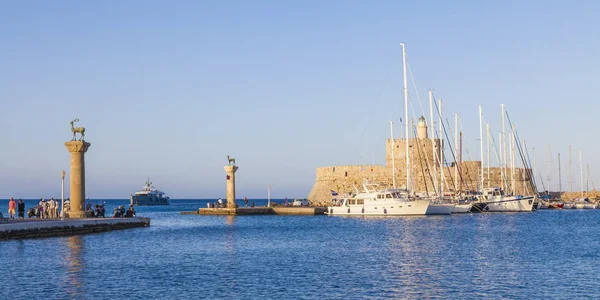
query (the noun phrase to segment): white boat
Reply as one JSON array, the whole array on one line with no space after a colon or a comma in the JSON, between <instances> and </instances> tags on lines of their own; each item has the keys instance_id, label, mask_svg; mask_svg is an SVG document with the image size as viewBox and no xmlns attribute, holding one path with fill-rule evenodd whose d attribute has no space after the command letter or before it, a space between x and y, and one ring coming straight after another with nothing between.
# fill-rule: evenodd
<instances>
[{"instance_id":1,"label":"white boat","mask_svg":"<svg viewBox=\"0 0 600 300\"><path fill-rule=\"evenodd\" d=\"M379 216L394 215L398 216L407 215L425 215L430 203L430 199L423 199L409 196L409 194L406 190L398 189L390 189L378 190L375 184L363 184L364 192L357 193L354 197L339 200L337 205L328 207L327 212L328 215L350 215L373 216Z\"/></svg>"},{"instance_id":2,"label":"white boat","mask_svg":"<svg viewBox=\"0 0 600 300\"><path fill-rule=\"evenodd\" d=\"M468 203L470 204L456 204L453 209L452 212L453 213L470 213L473 205L473 204Z\"/></svg>"},{"instance_id":3,"label":"white boat","mask_svg":"<svg viewBox=\"0 0 600 300\"><path fill-rule=\"evenodd\" d=\"M574 203L573 208L580 209L594 209L596 208L596 204L592 203L590 203L588 199L577 198Z\"/></svg>"},{"instance_id":4,"label":"white boat","mask_svg":"<svg viewBox=\"0 0 600 300\"><path fill-rule=\"evenodd\" d=\"M428 215L450 215L456 205L457 204L447 203L438 203L430 202L427 209L425 214Z\"/></svg>"},{"instance_id":5,"label":"white boat","mask_svg":"<svg viewBox=\"0 0 600 300\"><path fill-rule=\"evenodd\" d=\"M564 209L571 209L573 205L573 203L564 203L563 208Z\"/></svg>"},{"instance_id":6,"label":"white boat","mask_svg":"<svg viewBox=\"0 0 600 300\"><path fill-rule=\"evenodd\" d=\"M411 179L410 178L411 172L409 150L409 142L406 143L406 189L396 189L394 159L392 155L392 171L393 189L379 190L376 185L363 183L364 192L360 192L356 188L356 195L350 198L340 199L336 205L328 207L327 212L328 215L351 215L374 216L397 215L425 215L431 200L409 195ZM405 111L405 120L408 120L408 89L406 72L407 68L405 45L401 42L403 61L404 95ZM409 129L407 125L404 130L407 138L409 135ZM391 121L391 140L394 141L393 132L392 133L393 126Z\"/></svg>"},{"instance_id":7,"label":"white boat","mask_svg":"<svg viewBox=\"0 0 600 300\"><path fill-rule=\"evenodd\" d=\"M487 211L492 212L531 212L533 208L534 196L527 196L526 197L518 195L508 196L504 195L504 191L500 188L496 187L494 188L485 188L482 200L486 202L487 206Z\"/></svg>"},{"instance_id":8,"label":"white boat","mask_svg":"<svg viewBox=\"0 0 600 300\"><path fill-rule=\"evenodd\" d=\"M164 192L157 189L153 186L149 179L148 179L145 186L143 186L142 191L135 192L135 194L130 195L130 205L169 205L169 201L170 197L166 196Z\"/></svg>"}]
</instances>

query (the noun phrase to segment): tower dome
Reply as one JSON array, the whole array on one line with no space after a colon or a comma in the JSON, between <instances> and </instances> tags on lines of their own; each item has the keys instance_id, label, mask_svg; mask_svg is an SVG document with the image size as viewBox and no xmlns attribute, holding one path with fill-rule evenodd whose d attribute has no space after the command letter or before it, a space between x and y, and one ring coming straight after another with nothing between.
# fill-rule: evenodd
<instances>
[{"instance_id":1,"label":"tower dome","mask_svg":"<svg viewBox=\"0 0 600 300\"><path fill-rule=\"evenodd\" d=\"M426 120L423 115L418 119L417 128L417 137L420 139L427 139L427 129Z\"/></svg>"}]
</instances>

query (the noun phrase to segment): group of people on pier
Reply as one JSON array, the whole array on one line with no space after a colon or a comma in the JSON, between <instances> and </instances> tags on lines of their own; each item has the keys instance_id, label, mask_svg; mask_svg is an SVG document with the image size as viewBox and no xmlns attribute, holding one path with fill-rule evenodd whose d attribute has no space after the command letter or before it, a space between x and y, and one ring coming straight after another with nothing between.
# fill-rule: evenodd
<instances>
[{"instance_id":1,"label":"group of people on pier","mask_svg":"<svg viewBox=\"0 0 600 300\"><path fill-rule=\"evenodd\" d=\"M226 205L222 199L223 198L218 198L217 202L208 202L207 204L207 208L222 208L226 207ZM244 197L244 206L247 207L248 207L248 205L249 201L247 197ZM251 201L250 203L250 207L254 207L254 201ZM238 207L237 205L236 203L236 207Z\"/></svg>"},{"instance_id":2,"label":"group of people on pier","mask_svg":"<svg viewBox=\"0 0 600 300\"><path fill-rule=\"evenodd\" d=\"M58 201L52 198L48 199L41 198L37 206L28 209L27 214L28 218L42 218L46 219L51 218L59 218L59 205ZM19 219L24 219L26 210L25 204L22 199L18 199L18 203L12 196L9 201L8 208L8 219L15 219L15 215Z\"/></svg>"},{"instance_id":3,"label":"group of people on pier","mask_svg":"<svg viewBox=\"0 0 600 300\"><path fill-rule=\"evenodd\" d=\"M21 220L25 219L25 214L29 218L52 219L60 217L61 211L59 210L61 202L52 198L48 199L41 198L38 204L26 210L25 202L21 199L16 200L12 197L11 197L8 204L8 217L4 219L4 215L0 212L0 221L4 220L17 219ZM92 213L90 214L94 217L105 217L105 213L104 204L95 204L88 202L85 210ZM115 210L113 217L135 217L136 213L133 205L130 205L127 211L124 206L120 204ZM69 200L67 199L64 204L64 211L69 212Z\"/></svg>"}]
</instances>

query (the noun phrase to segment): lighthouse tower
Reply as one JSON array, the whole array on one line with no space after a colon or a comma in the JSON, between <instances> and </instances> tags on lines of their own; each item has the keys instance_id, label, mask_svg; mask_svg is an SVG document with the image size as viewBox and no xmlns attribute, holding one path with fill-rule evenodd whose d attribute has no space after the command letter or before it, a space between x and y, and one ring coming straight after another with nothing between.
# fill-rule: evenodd
<instances>
[{"instance_id":1,"label":"lighthouse tower","mask_svg":"<svg viewBox=\"0 0 600 300\"><path fill-rule=\"evenodd\" d=\"M417 126L417 135L418 139L427 139L427 128L426 121L424 117L425 116L421 116L418 121Z\"/></svg>"}]
</instances>

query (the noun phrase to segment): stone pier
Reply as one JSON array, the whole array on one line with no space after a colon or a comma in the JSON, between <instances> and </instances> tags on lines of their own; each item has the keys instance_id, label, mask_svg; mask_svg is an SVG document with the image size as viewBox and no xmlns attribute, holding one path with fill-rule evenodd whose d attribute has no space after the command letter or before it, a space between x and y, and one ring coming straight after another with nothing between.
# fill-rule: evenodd
<instances>
[{"instance_id":1,"label":"stone pier","mask_svg":"<svg viewBox=\"0 0 600 300\"><path fill-rule=\"evenodd\" d=\"M235 199L235 172L237 171L238 167L234 165L235 166L225 166L224 168L227 174L226 178L227 180L227 188L226 192L227 202L227 208L236 208Z\"/></svg>"},{"instance_id":2,"label":"stone pier","mask_svg":"<svg viewBox=\"0 0 600 300\"><path fill-rule=\"evenodd\" d=\"M64 143L71 155L70 186L70 208L68 212L68 218L85 218L86 216L84 207L85 195L85 165L84 156L86 152L91 145L90 143L83 141L70 141Z\"/></svg>"}]
</instances>

